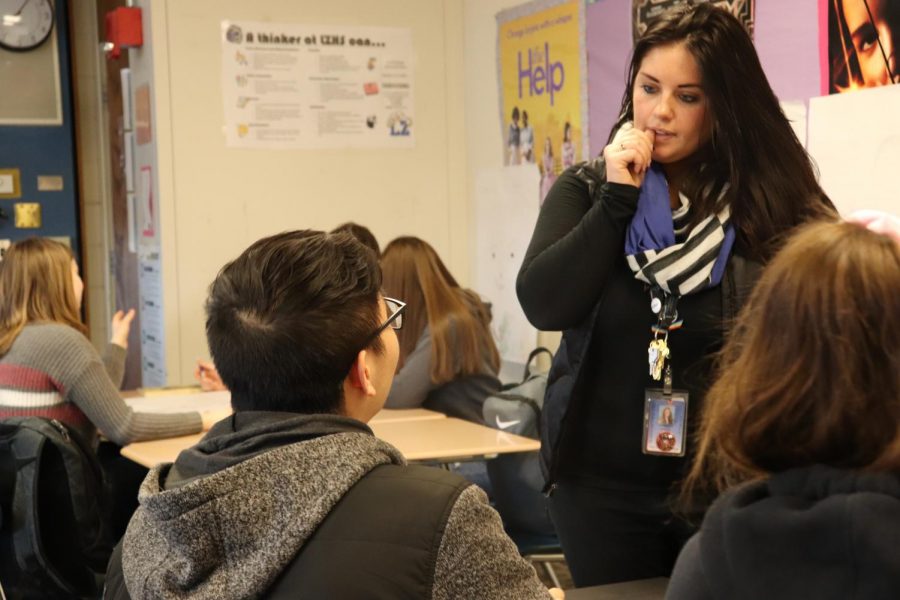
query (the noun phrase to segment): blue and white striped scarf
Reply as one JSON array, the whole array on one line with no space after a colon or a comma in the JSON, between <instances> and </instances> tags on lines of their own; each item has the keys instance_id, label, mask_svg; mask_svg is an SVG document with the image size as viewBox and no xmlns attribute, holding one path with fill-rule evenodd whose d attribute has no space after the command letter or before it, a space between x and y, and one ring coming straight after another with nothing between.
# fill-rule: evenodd
<instances>
[{"instance_id":1,"label":"blue and white striped scarf","mask_svg":"<svg viewBox=\"0 0 900 600\"><path fill-rule=\"evenodd\" d=\"M661 165L652 163L642 184L636 212L626 233L625 249L626 259L636 278L649 284L658 286L668 293L682 296L718 285L721 281L735 238L734 228L730 222L730 209L727 205L723 210L704 219L684 235L683 226L676 229L676 224L686 223L690 201L682 195L682 207L672 214L668 186Z\"/></svg>"}]
</instances>

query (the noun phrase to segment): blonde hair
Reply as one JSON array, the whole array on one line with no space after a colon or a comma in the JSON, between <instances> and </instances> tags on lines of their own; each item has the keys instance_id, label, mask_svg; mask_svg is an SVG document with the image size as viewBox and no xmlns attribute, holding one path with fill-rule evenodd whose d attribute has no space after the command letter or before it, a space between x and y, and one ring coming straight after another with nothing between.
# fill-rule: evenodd
<instances>
[{"instance_id":1,"label":"blonde hair","mask_svg":"<svg viewBox=\"0 0 900 600\"><path fill-rule=\"evenodd\" d=\"M0 264L0 356L5 355L25 325L34 322L53 322L71 326L84 334L86 329L80 319L79 304L74 291L71 268L73 257L68 247L61 243L44 238L31 238L11 244Z\"/></svg>"},{"instance_id":2,"label":"blonde hair","mask_svg":"<svg viewBox=\"0 0 900 600\"><path fill-rule=\"evenodd\" d=\"M698 452L683 489L682 502L689 506L696 497L718 492L734 484L794 468L819 463L851 470L900 471L900 246L893 240L851 223L822 222L800 228L767 267L723 349L717 378L709 391L699 435Z\"/></svg>"},{"instance_id":3,"label":"blonde hair","mask_svg":"<svg viewBox=\"0 0 900 600\"><path fill-rule=\"evenodd\" d=\"M500 364L499 354L489 327L490 317L488 309L476 294L460 287L428 242L414 237L400 237L389 243L382 255L383 287L385 294L407 302L404 325L398 332L400 347L400 358L398 368L402 367L406 359L415 347L427 323L430 331L432 347L431 380L437 384L448 382L457 376L482 373L486 364L496 373Z\"/></svg>"}]
</instances>

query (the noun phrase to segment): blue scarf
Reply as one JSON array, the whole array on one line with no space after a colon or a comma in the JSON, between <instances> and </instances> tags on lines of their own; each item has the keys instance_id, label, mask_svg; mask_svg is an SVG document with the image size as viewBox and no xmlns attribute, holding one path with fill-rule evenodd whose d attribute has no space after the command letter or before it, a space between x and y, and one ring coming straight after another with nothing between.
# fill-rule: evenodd
<instances>
[{"instance_id":1,"label":"blue scarf","mask_svg":"<svg viewBox=\"0 0 900 600\"><path fill-rule=\"evenodd\" d=\"M636 211L626 233L625 249L626 259L636 278L649 284L658 286L670 294L685 295L716 286L721 282L735 239L734 229L730 221L730 209L727 205L720 213L709 216L692 228L683 242L677 242L668 187L662 167L654 162L648 171L641 187Z\"/></svg>"}]
</instances>

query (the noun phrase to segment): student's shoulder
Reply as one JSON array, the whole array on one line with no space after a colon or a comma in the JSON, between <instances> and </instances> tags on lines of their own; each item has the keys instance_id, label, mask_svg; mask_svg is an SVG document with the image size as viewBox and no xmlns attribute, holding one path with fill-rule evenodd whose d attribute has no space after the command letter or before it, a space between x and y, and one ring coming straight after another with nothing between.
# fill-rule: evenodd
<instances>
[{"instance_id":1,"label":"student's shoulder","mask_svg":"<svg viewBox=\"0 0 900 600\"><path fill-rule=\"evenodd\" d=\"M100 360L98 353L83 334L71 327L56 323L34 323L26 326L17 337L7 356L10 361L44 371L60 382L71 384L71 378L82 372L89 363Z\"/></svg>"},{"instance_id":2,"label":"student's shoulder","mask_svg":"<svg viewBox=\"0 0 900 600\"><path fill-rule=\"evenodd\" d=\"M93 349L93 347L85 336L79 331L70 326L64 324L51 322L42 322L27 325L20 334L22 341L26 341L30 344L41 345L47 344L61 351L75 351L79 350L86 351Z\"/></svg>"},{"instance_id":3,"label":"student's shoulder","mask_svg":"<svg viewBox=\"0 0 900 600\"><path fill-rule=\"evenodd\" d=\"M369 474L369 478L385 478L391 480L391 485L402 486L412 489L419 489L427 493L431 493L430 488L440 487L445 489L448 493L448 500L454 500L467 487L473 484L458 474L442 469L418 465L405 465L389 464L376 468Z\"/></svg>"}]
</instances>

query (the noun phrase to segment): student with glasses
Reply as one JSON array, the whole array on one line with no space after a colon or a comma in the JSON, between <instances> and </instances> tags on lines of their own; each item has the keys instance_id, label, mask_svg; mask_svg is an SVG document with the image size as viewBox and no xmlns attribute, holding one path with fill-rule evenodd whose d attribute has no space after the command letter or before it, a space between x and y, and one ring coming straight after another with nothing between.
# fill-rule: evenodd
<instances>
[{"instance_id":1,"label":"student with glasses","mask_svg":"<svg viewBox=\"0 0 900 600\"><path fill-rule=\"evenodd\" d=\"M404 326L405 304L381 295L382 281L376 255L348 234L296 230L260 240L223 268L209 290L206 327L209 347L224 382L231 391L233 415L217 423L197 445L181 453L175 463L156 466L144 481L139 498L141 504L109 566L106 599L213 598L224 600L243 598L552 598L531 567L518 553L483 492L456 475L439 469L407 465L398 450L374 436L366 423L383 407L393 380L400 351L395 329Z\"/></svg>"},{"instance_id":2,"label":"student with glasses","mask_svg":"<svg viewBox=\"0 0 900 600\"><path fill-rule=\"evenodd\" d=\"M482 424L482 404L487 396L499 390L500 383L497 377L500 359L490 328L490 310L477 294L459 285L434 250L427 242L415 237L401 237L390 242L383 252L381 261L385 293L407 300L406 326L398 333L400 345L399 370L386 406L390 408L408 408L423 407Z\"/></svg>"},{"instance_id":3,"label":"student with glasses","mask_svg":"<svg viewBox=\"0 0 900 600\"><path fill-rule=\"evenodd\" d=\"M214 364L210 361L202 359L198 359L195 366L194 377L204 391L222 391L227 389L220 376ZM377 257L381 254L380 247L375 236L367 227L351 221L342 224L334 228L331 233L348 232L365 246L374 252Z\"/></svg>"}]
</instances>

